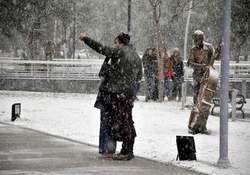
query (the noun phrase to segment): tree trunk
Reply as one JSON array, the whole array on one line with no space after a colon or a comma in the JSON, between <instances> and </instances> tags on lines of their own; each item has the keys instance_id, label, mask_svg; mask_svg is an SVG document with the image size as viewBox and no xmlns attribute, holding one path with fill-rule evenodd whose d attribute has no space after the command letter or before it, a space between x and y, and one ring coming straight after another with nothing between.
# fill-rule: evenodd
<instances>
[{"instance_id":1,"label":"tree trunk","mask_svg":"<svg viewBox=\"0 0 250 175\"><path fill-rule=\"evenodd\" d=\"M28 37L26 44L27 46L27 55L29 60L33 60L34 58L34 41L33 36L34 38L33 34L33 30L29 32Z\"/></svg>"},{"instance_id":2,"label":"tree trunk","mask_svg":"<svg viewBox=\"0 0 250 175\"><path fill-rule=\"evenodd\" d=\"M191 0L189 5L189 9L187 19L185 32L184 47L184 60L187 60L187 49L188 35L190 20L190 19L192 8L193 1Z\"/></svg>"},{"instance_id":3,"label":"tree trunk","mask_svg":"<svg viewBox=\"0 0 250 175\"><path fill-rule=\"evenodd\" d=\"M239 59L241 48L240 41L239 37L236 36L233 40L230 54L231 58L229 59L232 61L236 61L234 62L239 63L240 60Z\"/></svg>"},{"instance_id":4,"label":"tree trunk","mask_svg":"<svg viewBox=\"0 0 250 175\"><path fill-rule=\"evenodd\" d=\"M240 39L237 39L236 41L235 54L235 59L236 63L239 63L240 59L240 54L241 50Z\"/></svg>"},{"instance_id":5,"label":"tree trunk","mask_svg":"<svg viewBox=\"0 0 250 175\"><path fill-rule=\"evenodd\" d=\"M156 32L157 44L157 48L158 52L157 52L158 68L158 72L159 80L158 87L159 101L162 102L164 98L164 84L163 69L163 65L164 51L162 43L162 40L160 31L160 27L159 23L160 22L156 23Z\"/></svg>"},{"instance_id":6,"label":"tree trunk","mask_svg":"<svg viewBox=\"0 0 250 175\"><path fill-rule=\"evenodd\" d=\"M64 45L63 43L64 49L64 58L67 59L67 54L68 56L67 49L67 29L66 24L63 24L63 29L64 27L63 31L64 31L63 35L65 36L63 36L64 40Z\"/></svg>"},{"instance_id":7,"label":"tree trunk","mask_svg":"<svg viewBox=\"0 0 250 175\"><path fill-rule=\"evenodd\" d=\"M163 68L163 59L165 55L164 51L164 47L163 47L161 34L160 29L160 23L159 25L160 17L160 1L155 1L154 3L150 0L150 2L153 8L153 17L155 25L155 36L157 48L158 52L157 51L158 69L158 81L159 79L158 86L158 101L161 102L164 100L164 85ZM157 11L158 9L158 13Z\"/></svg>"}]
</instances>

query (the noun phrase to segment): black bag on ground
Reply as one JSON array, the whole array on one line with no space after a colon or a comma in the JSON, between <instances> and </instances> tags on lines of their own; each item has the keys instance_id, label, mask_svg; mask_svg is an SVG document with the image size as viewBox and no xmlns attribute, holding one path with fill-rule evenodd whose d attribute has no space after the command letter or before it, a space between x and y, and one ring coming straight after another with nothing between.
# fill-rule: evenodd
<instances>
[{"instance_id":1,"label":"black bag on ground","mask_svg":"<svg viewBox=\"0 0 250 175\"><path fill-rule=\"evenodd\" d=\"M196 150L195 146L194 137L192 136L176 136L176 140L178 153L177 156L176 160L196 160Z\"/></svg>"}]
</instances>

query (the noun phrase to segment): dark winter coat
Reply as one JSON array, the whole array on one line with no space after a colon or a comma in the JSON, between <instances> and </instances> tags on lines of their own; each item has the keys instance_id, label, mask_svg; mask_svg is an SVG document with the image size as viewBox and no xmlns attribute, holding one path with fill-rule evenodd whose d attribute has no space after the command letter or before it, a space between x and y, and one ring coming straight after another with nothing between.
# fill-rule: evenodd
<instances>
[{"instance_id":1,"label":"dark winter coat","mask_svg":"<svg viewBox=\"0 0 250 175\"><path fill-rule=\"evenodd\" d=\"M143 65L144 69L144 73L146 77L156 77L157 75L158 70L157 57L156 49L154 48L148 48L145 52L142 58Z\"/></svg>"},{"instance_id":2,"label":"dark winter coat","mask_svg":"<svg viewBox=\"0 0 250 175\"><path fill-rule=\"evenodd\" d=\"M101 85L104 90L110 93L120 93L118 94L124 93L125 96L136 96L135 85L136 83L141 80L142 76L142 64L139 56L131 45L126 45L120 49L108 47L101 44L91 39L92 38L85 37L83 41L90 47L99 53L106 56L104 68L105 72L101 70L100 75L105 77L105 81Z\"/></svg>"},{"instance_id":3,"label":"dark winter coat","mask_svg":"<svg viewBox=\"0 0 250 175\"><path fill-rule=\"evenodd\" d=\"M99 53L106 56L106 58L99 74L100 77L105 77L101 85L100 89L107 92L112 93L123 93L127 96L136 96L136 89L135 87L138 81L140 81L142 77L142 64L139 56L131 45L126 45L120 49L108 47L101 44L91 39L92 38L85 37L83 41L90 47Z\"/></svg>"},{"instance_id":4,"label":"dark winter coat","mask_svg":"<svg viewBox=\"0 0 250 175\"><path fill-rule=\"evenodd\" d=\"M184 68L183 61L179 61L177 62L175 61L173 65L173 79L179 81L183 79L184 73Z\"/></svg>"}]
</instances>

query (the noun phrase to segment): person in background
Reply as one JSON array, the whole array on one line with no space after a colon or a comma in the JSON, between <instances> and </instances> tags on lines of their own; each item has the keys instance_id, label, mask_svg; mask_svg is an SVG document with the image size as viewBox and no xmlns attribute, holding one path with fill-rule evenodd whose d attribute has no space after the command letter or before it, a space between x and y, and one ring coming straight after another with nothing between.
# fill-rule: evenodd
<instances>
[{"instance_id":1,"label":"person in background","mask_svg":"<svg viewBox=\"0 0 250 175\"><path fill-rule=\"evenodd\" d=\"M184 80L184 66L182 57L180 55L180 50L177 48L175 48L172 55L171 56L173 60L173 77L172 75L173 81L173 91L172 96L175 101L178 96L178 101L180 101L182 97L182 84Z\"/></svg>"},{"instance_id":2,"label":"person in background","mask_svg":"<svg viewBox=\"0 0 250 175\"><path fill-rule=\"evenodd\" d=\"M27 60L27 58L26 49L24 49L26 48L22 49L20 57L22 58L20 59Z\"/></svg>"},{"instance_id":3,"label":"person in background","mask_svg":"<svg viewBox=\"0 0 250 175\"><path fill-rule=\"evenodd\" d=\"M49 61L53 60L55 51L55 46L53 42L54 41L48 41L46 45L45 46L45 54L46 60L51 60Z\"/></svg>"},{"instance_id":4,"label":"person in background","mask_svg":"<svg viewBox=\"0 0 250 175\"><path fill-rule=\"evenodd\" d=\"M154 100L155 102L158 98L158 94L157 71L158 67L157 62L157 53L156 48L148 48L143 55L142 59L144 70L144 74L146 85L146 94L145 101Z\"/></svg>"},{"instance_id":5,"label":"person in background","mask_svg":"<svg viewBox=\"0 0 250 175\"><path fill-rule=\"evenodd\" d=\"M165 95L168 99L170 102L172 99L172 94L173 86L173 82L172 77L173 71L172 66L173 68L173 61L172 57L170 57L166 54L164 58L164 69L163 67L164 79Z\"/></svg>"}]
</instances>

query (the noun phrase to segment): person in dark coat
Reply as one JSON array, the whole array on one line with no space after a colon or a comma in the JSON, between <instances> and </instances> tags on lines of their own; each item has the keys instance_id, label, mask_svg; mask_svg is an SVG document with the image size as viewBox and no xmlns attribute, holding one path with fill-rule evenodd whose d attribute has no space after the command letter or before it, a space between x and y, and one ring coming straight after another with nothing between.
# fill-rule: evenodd
<instances>
[{"instance_id":1,"label":"person in dark coat","mask_svg":"<svg viewBox=\"0 0 250 175\"><path fill-rule=\"evenodd\" d=\"M167 53L164 58L163 70L164 78L164 82L165 92L164 94L168 99L170 101L174 98L172 97L173 87L173 58L168 56Z\"/></svg>"},{"instance_id":2,"label":"person in dark coat","mask_svg":"<svg viewBox=\"0 0 250 175\"><path fill-rule=\"evenodd\" d=\"M173 89L172 96L175 101L178 96L178 101L180 101L182 96L182 84L184 80L184 66L182 58L180 54L180 50L177 48L175 48L172 55L171 56L173 59L173 76Z\"/></svg>"},{"instance_id":3,"label":"person in dark coat","mask_svg":"<svg viewBox=\"0 0 250 175\"><path fill-rule=\"evenodd\" d=\"M143 55L142 59L144 70L144 74L146 85L146 94L145 101L154 100L155 102L158 98L158 83L157 76L158 72L157 53L157 49L155 48L148 48Z\"/></svg>"},{"instance_id":4,"label":"person in dark coat","mask_svg":"<svg viewBox=\"0 0 250 175\"><path fill-rule=\"evenodd\" d=\"M107 58L105 66L108 71L104 71L108 80L101 85L104 90L108 93L110 98L104 103L110 103L112 107L109 110L111 118L110 122L111 128L111 135L114 139L118 141L122 141L122 148L119 154L114 154L113 157L114 160L129 160L134 158L133 152L134 142L136 136L136 132L134 127L134 123L132 119L132 110L134 101L136 97L137 90L137 86L142 77L142 64L139 56L135 50L132 45L129 44L130 40L130 35L123 33L119 34L115 39L115 48L104 46L101 44L86 36L86 33L80 33L80 40L84 41L87 45L99 53L106 56Z\"/></svg>"},{"instance_id":5,"label":"person in dark coat","mask_svg":"<svg viewBox=\"0 0 250 175\"><path fill-rule=\"evenodd\" d=\"M49 61L53 60L55 51L55 45L53 41L48 41L45 47L45 54L46 60L51 60Z\"/></svg>"},{"instance_id":6,"label":"person in dark coat","mask_svg":"<svg viewBox=\"0 0 250 175\"><path fill-rule=\"evenodd\" d=\"M111 136L111 127L112 117L110 116L114 115L110 112L112 111L111 94L106 90L108 89L103 88L108 82L109 79L108 74L109 69L107 67L107 63L108 65L109 58L105 58L99 73L99 76L101 80L98 93L95 104L93 105L97 108L100 109L100 121L99 142L99 152L103 157L104 158L111 158L114 153L115 153L116 149L116 142Z\"/></svg>"}]
</instances>

